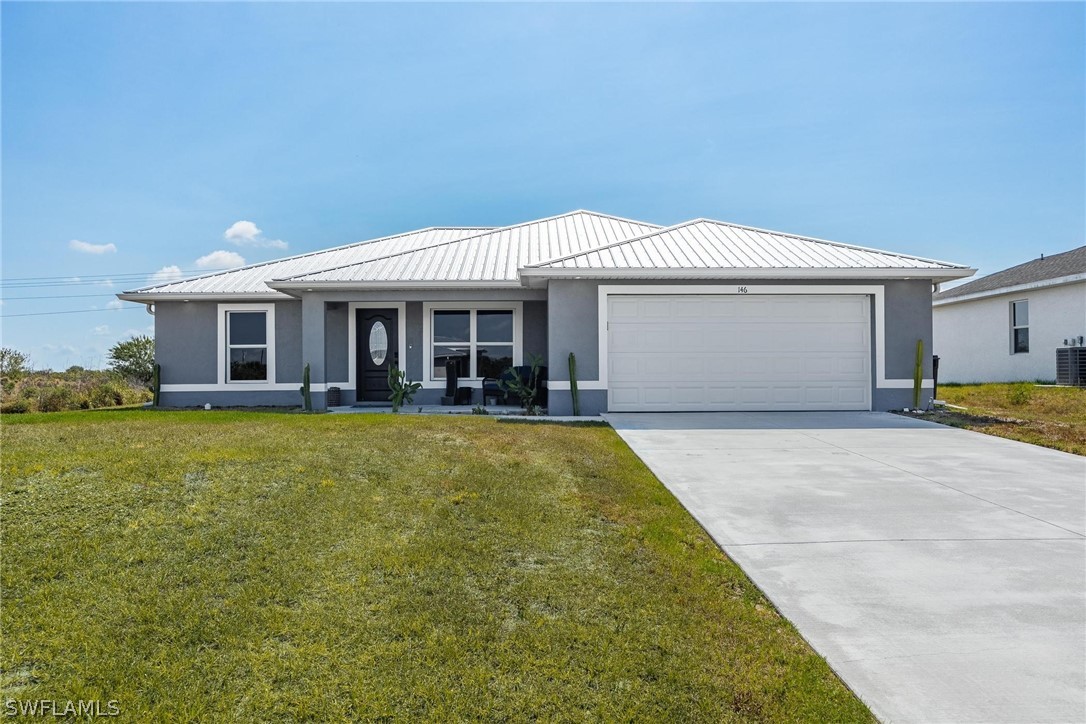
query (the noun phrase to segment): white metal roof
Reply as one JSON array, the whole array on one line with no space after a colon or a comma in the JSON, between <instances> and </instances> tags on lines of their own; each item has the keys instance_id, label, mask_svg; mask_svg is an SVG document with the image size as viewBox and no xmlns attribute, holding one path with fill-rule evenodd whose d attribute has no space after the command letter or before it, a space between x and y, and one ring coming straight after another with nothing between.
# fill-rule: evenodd
<instances>
[{"instance_id":1,"label":"white metal roof","mask_svg":"<svg viewBox=\"0 0 1086 724\"><path fill-rule=\"evenodd\" d=\"M651 272L724 272L742 275L757 272L761 275L791 272L796 276L809 275L817 270L849 276L849 272L876 272L881 275L898 276L915 271L916 275L967 276L976 271L961 265L890 252L705 219L698 219L604 246L539 262L521 270L522 276L563 276L567 273L620 272Z\"/></svg>"},{"instance_id":2,"label":"white metal roof","mask_svg":"<svg viewBox=\"0 0 1086 724\"><path fill-rule=\"evenodd\" d=\"M506 227L433 227L168 283L149 286L119 295L123 299L147 302L188 296L285 298L283 291L322 286L512 286L565 276L650 278L811 277L901 277L962 278L976 271L962 265L711 220L700 219L665 228L653 224L582 210Z\"/></svg>"},{"instance_id":3,"label":"white metal roof","mask_svg":"<svg viewBox=\"0 0 1086 724\"><path fill-rule=\"evenodd\" d=\"M660 228L656 225L588 211L579 210L557 216L487 231L457 240L420 249L399 251L360 262L291 276L272 283L274 287L282 289L319 285L364 283L389 284L440 283L462 285L477 283L519 285L518 269L537 262L583 251L639 236Z\"/></svg>"},{"instance_id":4,"label":"white metal roof","mask_svg":"<svg viewBox=\"0 0 1086 724\"><path fill-rule=\"evenodd\" d=\"M477 234L493 227L432 227L356 243L334 248L241 267L168 283L154 285L123 293L122 298L171 297L175 295L266 295L276 297L287 296L268 287L266 282L272 279L348 264L442 243Z\"/></svg>"}]
</instances>

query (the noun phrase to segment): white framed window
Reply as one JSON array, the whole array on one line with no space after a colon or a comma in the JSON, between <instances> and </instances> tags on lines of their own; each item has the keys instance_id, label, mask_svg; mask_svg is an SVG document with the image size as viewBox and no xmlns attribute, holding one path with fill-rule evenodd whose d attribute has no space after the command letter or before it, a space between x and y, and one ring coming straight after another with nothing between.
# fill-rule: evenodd
<instances>
[{"instance_id":1,"label":"white framed window","mask_svg":"<svg viewBox=\"0 0 1086 724\"><path fill-rule=\"evenodd\" d=\"M219 304L219 347L218 376L220 384L275 384L274 304Z\"/></svg>"},{"instance_id":2,"label":"white framed window","mask_svg":"<svg viewBox=\"0 0 1086 724\"><path fill-rule=\"evenodd\" d=\"M1029 353L1029 315L1028 300L1018 300L1010 302L1011 342L1011 354Z\"/></svg>"},{"instance_id":3,"label":"white framed window","mask_svg":"<svg viewBox=\"0 0 1086 724\"><path fill-rule=\"evenodd\" d=\"M444 381L446 377L446 363L456 363L458 377L463 380L479 380L485 377L496 377L509 367L521 364L522 302L494 302L490 303L424 303L424 332L426 347L426 379L432 382Z\"/></svg>"}]
</instances>

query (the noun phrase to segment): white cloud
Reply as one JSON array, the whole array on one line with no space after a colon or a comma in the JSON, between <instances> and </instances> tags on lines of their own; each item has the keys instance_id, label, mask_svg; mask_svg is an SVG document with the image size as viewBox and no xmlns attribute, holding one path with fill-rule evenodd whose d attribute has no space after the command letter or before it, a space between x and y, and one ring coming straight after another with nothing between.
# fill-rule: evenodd
<instances>
[{"instance_id":1,"label":"white cloud","mask_svg":"<svg viewBox=\"0 0 1086 724\"><path fill-rule=\"evenodd\" d=\"M242 243L251 242L259 237L262 233L255 223L247 220L240 220L231 225L224 233L224 239L238 243Z\"/></svg>"},{"instance_id":2,"label":"white cloud","mask_svg":"<svg viewBox=\"0 0 1086 724\"><path fill-rule=\"evenodd\" d=\"M99 255L107 253L117 253L117 248L113 243L101 244L94 244L74 239L69 242L69 248L76 251L83 253Z\"/></svg>"},{"instance_id":3,"label":"white cloud","mask_svg":"<svg viewBox=\"0 0 1086 724\"><path fill-rule=\"evenodd\" d=\"M217 250L201 257L195 261L196 267L202 269L227 269L245 265L245 259L239 254L235 252L222 250Z\"/></svg>"},{"instance_id":4,"label":"white cloud","mask_svg":"<svg viewBox=\"0 0 1086 724\"><path fill-rule=\"evenodd\" d=\"M269 239L263 236L262 230L258 228L254 222L243 220L233 223L224 233L224 239L238 246L245 246L282 249L287 249L288 243L278 239Z\"/></svg>"},{"instance_id":5,"label":"white cloud","mask_svg":"<svg viewBox=\"0 0 1086 724\"><path fill-rule=\"evenodd\" d=\"M124 305L122 301L118 299L114 299L107 303L106 308L109 309L121 309Z\"/></svg>"},{"instance_id":6,"label":"white cloud","mask_svg":"<svg viewBox=\"0 0 1086 724\"><path fill-rule=\"evenodd\" d=\"M108 325L98 325L93 328L93 332L95 335L102 336L110 334L110 329Z\"/></svg>"},{"instance_id":7,"label":"white cloud","mask_svg":"<svg viewBox=\"0 0 1086 724\"><path fill-rule=\"evenodd\" d=\"M179 266L173 265L163 267L151 275L148 281L152 283L164 283L176 281L182 278L182 272Z\"/></svg>"}]
</instances>

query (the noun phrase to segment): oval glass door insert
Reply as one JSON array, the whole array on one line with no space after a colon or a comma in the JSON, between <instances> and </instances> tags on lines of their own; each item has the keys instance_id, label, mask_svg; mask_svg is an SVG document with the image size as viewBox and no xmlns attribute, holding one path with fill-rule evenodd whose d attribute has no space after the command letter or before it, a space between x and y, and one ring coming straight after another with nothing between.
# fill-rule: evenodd
<instances>
[{"instance_id":1,"label":"oval glass door insert","mask_svg":"<svg viewBox=\"0 0 1086 724\"><path fill-rule=\"evenodd\" d=\"M371 328L369 336L369 352L374 365L381 365L386 359L388 348L388 337L385 325L382 321L376 321Z\"/></svg>"}]
</instances>

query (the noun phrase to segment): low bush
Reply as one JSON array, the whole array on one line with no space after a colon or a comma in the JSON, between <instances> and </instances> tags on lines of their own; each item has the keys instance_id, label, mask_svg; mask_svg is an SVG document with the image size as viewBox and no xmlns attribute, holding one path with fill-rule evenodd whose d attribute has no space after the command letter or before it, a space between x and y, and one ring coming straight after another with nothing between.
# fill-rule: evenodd
<instances>
[{"instance_id":1,"label":"low bush","mask_svg":"<svg viewBox=\"0 0 1086 724\"><path fill-rule=\"evenodd\" d=\"M37 408L41 412L56 412L73 409L80 408L80 400L75 391L68 387L59 386L42 388L39 394Z\"/></svg>"},{"instance_id":2,"label":"low bush","mask_svg":"<svg viewBox=\"0 0 1086 724\"><path fill-rule=\"evenodd\" d=\"M31 410L31 403L26 399L14 399L0 403L0 414L15 414L26 413Z\"/></svg>"}]
</instances>

